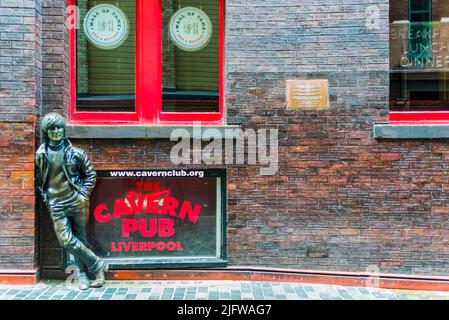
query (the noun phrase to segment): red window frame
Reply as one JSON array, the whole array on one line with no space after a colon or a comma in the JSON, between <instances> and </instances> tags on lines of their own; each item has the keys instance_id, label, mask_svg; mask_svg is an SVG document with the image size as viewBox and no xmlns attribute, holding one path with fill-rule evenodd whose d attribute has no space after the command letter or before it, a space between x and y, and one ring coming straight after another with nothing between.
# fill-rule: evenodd
<instances>
[{"instance_id":1,"label":"red window frame","mask_svg":"<svg viewBox=\"0 0 449 320\"><path fill-rule=\"evenodd\" d=\"M393 112L389 111L389 123L393 125L405 125L410 124L408 125L419 124L449 124L449 111L409 111Z\"/></svg>"},{"instance_id":2,"label":"red window frame","mask_svg":"<svg viewBox=\"0 0 449 320\"><path fill-rule=\"evenodd\" d=\"M219 108L219 112L162 112L162 0L136 0L136 51L135 112L108 112L100 111L94 112L76 111L76 27L69 30L70 69L69 92L69 123L74 124L87 124L106 125L110 124L135 125L188 125L197 122L213 125L222 125L224 120L224 8L224 0L219 0ZM76 5L76 0L68 0L69 7Z\"/></svg>"}]
</instances>

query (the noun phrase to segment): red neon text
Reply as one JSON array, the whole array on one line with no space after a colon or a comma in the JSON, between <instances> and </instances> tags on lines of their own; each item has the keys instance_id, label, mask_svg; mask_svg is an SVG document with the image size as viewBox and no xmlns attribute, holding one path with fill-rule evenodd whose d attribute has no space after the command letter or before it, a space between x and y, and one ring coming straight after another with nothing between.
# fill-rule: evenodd
<instances>
[{"instance_id":1,"label":"red neon text","mask_svg":"<svg viewBox=\"0 0 449 320\"><path fill-rule=\"evenodd\" d=\"M119 219L123 217L127 217L129 218L134 215L139 215L143 213L155 215L167 215L171 217L175 217L183 220L187 218L192 223L197 223L202 206L197 204L193 206L189 201L184 201L181 203L176 199L169 196L169 191L163 191L161 192L148 194L144 195L139 193L130 192L126 198L119 198L114 201L114 205L111 212L110 208L104 203L99 204L94 210L94 216L97 222L102 223L107 223L114 219Z\"/></svg>"}]
</instances>

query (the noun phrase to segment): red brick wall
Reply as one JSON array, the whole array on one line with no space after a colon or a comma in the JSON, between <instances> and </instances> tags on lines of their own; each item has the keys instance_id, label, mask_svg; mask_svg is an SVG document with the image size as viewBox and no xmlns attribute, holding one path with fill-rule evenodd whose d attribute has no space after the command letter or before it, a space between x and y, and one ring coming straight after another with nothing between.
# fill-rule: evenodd
<instances>
[{"instance_id":1,"label":"red brick wall","mask_svg":"<svg viewBox=\"0 0 449 320\"><path fill-rule=\"evenodd\" d=\"M2 169L0 175L0 269L33 269L35 265L35 254L36 250L35 239L36 232L35 223L34 167L34 123L12 123L0 122L0 165Z\"/></svg>"},{"instance_id":2,"label":"red brick wall","mask_svg":"<svg viewBox=\"0 0 449 320\"><path fill-rule=\"evenodd\" d=\"M390 2L390 12L389 10L390 21L407 20L408 20L408 6L409 0L399 0L395 1Z\"/></svg>"},{"instance_id":3,"label":"red brick wall","mask_svg":"<svg viewBox=\"0 0 449 320\"><path fill-rule=\"evenodd\" d=\"M0 22L0 169L0 279L4 270L33 270L37 265L36 213L35 208L34 175L35 129L36 117L41 105L41 84L42 70L41 47L41 1L21 1L9 0L0 2L1 17Z\"/></svg>"},{"instance_id":4,"label":"red brick wall","mask_svg":"<svg viewBox=\"0 0 449 320\"><path fill-rule=\"evenodd\" d=\"M443 17L449 17L449 1L445 0L433 0L432 5L432 19L435 21L439 21Z\"/></svg>"}]
</instances>

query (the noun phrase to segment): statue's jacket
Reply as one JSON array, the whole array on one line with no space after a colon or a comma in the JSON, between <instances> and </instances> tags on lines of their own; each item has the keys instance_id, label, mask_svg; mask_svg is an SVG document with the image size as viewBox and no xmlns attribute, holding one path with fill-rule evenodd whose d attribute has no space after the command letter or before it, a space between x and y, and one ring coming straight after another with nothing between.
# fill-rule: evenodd
<instances>
[{"instance_id":1,"label":"statue's jacket","mask_svg":"<svg viewBox=\"0 0 449 320\"><path fill-rule=\"evenodd\" d=\"M65 139L63 170L68 181L73 189L86 199L89 199L91 193L95 185L97 175L92 164L84 150L73 146L69 140ZM39 172L37 183L37 187L44 201L48 206L48 196L46 190L46 186L49 169L48 142L44 142L38 149L35 154L35 162Z\"/></svg>"}]
</instances>

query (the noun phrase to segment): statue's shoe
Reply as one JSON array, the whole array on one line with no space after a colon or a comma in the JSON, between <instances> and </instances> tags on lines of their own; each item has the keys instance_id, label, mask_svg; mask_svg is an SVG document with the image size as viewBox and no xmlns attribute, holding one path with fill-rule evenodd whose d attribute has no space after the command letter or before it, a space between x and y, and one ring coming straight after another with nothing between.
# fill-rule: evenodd
<instances>
[{"instance_id":1,"label":"statue's shoe","mask_svg":"<svg viewBox=\"0 0 449 320\"><path fill-rule=\"evenodd\" d=\"M80 274L77 281L78 287L81 290L86 290L90 288L90 284L91 284L89 279L87 275L87 274L83 273L85 274Z\"/></svg>"},{"instance_id":2,"label":"statue's shoe","mask_svg":"<svg viewBox=\"0 0 449 320\"><path fill-rule=\"evenodd\" d=\"M94 288L97 288L102 286L105 282L105 272L108 272L109 268L107 264L104 261L103 264L101 268L97 271L95 273L95 280L91 282L90 286Z\"/></svg>"}]
</instances>

